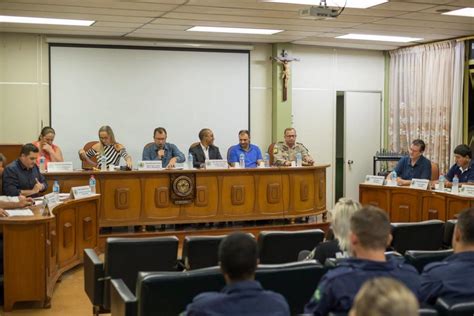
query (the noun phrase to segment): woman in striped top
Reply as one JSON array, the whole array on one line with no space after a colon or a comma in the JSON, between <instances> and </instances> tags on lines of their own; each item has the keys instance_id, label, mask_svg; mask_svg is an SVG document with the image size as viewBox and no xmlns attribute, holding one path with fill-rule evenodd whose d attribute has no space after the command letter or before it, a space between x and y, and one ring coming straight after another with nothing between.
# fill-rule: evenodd
<instances>
[{"instance_id":1,"label":"woman in striped top","mask_svg":"<svg viewBox=\"0 0 474 316\"><path fill-rule=\"evenodd\" d=\"M106 163L107 167L110 165L118 166L120 162L120 157L122 157L126 162L128 168L132 169L132 161L131 156L129 156L124 146L116 142L114 134L110 126L102 126L99 130L99 138L100 142L94 145L86 153L82 148L79 152L80 156L86 159L96 156L98 162L96 165L99 169L101 166L101 157L104 156L106 157Z\"/></svg>"}]
</instances>

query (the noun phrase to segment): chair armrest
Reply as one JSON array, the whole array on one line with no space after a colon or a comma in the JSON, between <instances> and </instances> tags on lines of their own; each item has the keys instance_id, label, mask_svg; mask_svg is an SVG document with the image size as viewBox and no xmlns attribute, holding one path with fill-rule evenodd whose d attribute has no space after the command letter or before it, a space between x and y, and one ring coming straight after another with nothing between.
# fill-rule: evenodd
<instances>
[{"instance_id":1,"label":"chair armrest","mask_svg":"<svg viewBox=\"0 0 474 316\"><path fill-rule=\"evenodd\" d=\"M101 306L103 303L104 284L103 280L104 276L104 265L97 255L93 249L84 249L84 285L85 291L91 302L95 306Z\"/></svg>"},{"instance_id":2,"label":"chair armrest","mask_svg":"<svg viewBox=\"0 0 474 316\"><path fill-rule=\"evenodd\" d=\"M137 299L135 296L125 284L122 279L112 279L111 282L111 314L114 316L136 316L137 312Z\"/></svg>"}]
</instances>

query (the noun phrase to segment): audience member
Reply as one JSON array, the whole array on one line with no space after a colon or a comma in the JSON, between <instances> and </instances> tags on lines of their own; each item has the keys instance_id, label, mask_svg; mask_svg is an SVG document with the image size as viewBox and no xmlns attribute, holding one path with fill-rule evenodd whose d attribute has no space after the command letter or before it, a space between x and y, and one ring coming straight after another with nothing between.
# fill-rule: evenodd
<instances>
[{"instance_id":1,"label":"audience member","mask_svg":"<svg viewBox=\"0 0 474 316\"><path fill-rule=\"evenodd\" d=\"M455 228L452 241L454 254L442 261L429 264L425 267L421 276L421 300L433 305L436 301L439 296L440 297L451 299L468 299L472 300L474 297L474 207L463 211L459 214Z\"/></svg>"},{"instance_id":2,"label":"audience member","mask_svg":"<svg viewBox=\"0 0 474 316\"><path fill-rule=\"evenodd\" d=\"M326 315L330 312L348 312L353 302L355 296L365 281L377 277L385 276L397 279L403 283L418 296L420 283L419 276L415 268L410 265L405 264L394 258L387 260L385 256L385 250L391 241L391 228L388 216L383 210L371 206L367 206L355 212L350 221L350 252L353 257L341 261L336 268L328 271L322 278L313 296L305 308L305 312L317 315Z\"/></svg>"},{"instance_id":3,"label":"audience member","mask_svg":"<svg viewBox=\"0 0 474 316\"><path fill-rule=\"evenodd\" d=\"M284 132L284 141L277 142L274 146L273 150L274 160L274 164L278 166L291 166L293 161L296 162L296 156L299 152L302 157L302 165L306 166L310 166L314 164L314 159L310 156L308 151L306 147L301 143L296 142L296 130L293 128L286 128Z\"/></svg>"},{"instance_id":4,"label":"audience member","mask_svg":"<svg viewBox=\"0 0 474 316\"><path fill-rule=\"evenodd\" d=\"M431 162L425 157L423 155L426 147L424 141L420 139L415 139L411 144L409 148L409 155L402 158L400 160L394 169L397 174L397 184L402 186L405 185L410 185L413 178L420 179L424 179L431 180Z\"/></svg>"},{"instance_id":5,"label":"audience member","mask_svg":"<svg viewBox=\"0 0 474 316\"><path fill-rule=\"evenodd\" d=\"M366 281L356 296L352 307L348 316L419 316L419 305L417 299L411 291L404 285L395 279L383 277L379 277Z\"/></svg>"},{"instance_id":6,"label":"audience member","mask_svg":"<svg viewBox=\"0 0 474 316\"><path fill-rule=\"evenodd\" d=\"M1 152L0 154L0 195L3 194L3 180L2 182L3 172L6 165L6 158Z\"/></svg>"},{"instance_id":7,"label":"audience member","mask_svg":"<svg viewBox=\"0 0 474 316\"><path fill-rule=\"evenodd\" d=\"M204 168L206 160L215 159L222 159L220 152L218 147L214 145L214 135L212 131L208 128L203 128L199 133L199 137L200 141L197 145L190 147L189 152L193 157L193 164L195 168Z\"/></svg>"},{"instance_id":8,"label":"audience member","mask_svg":"<svg viewBox=\"0 0 474 316\"><path fill-rule=\"evenodd\" d=\"M38 156L39 150L35 145L29 143L24 145L23 145L20 153L20 157L11 163L4 169L3 176L3 193L8 196L18 196L20 195L34 197L39 196L39 193L44 192L48 186L44 176L40 172L36 164L36 161Z\"/></svg>"},{"instance_id":9,"label":"audience member","mask_svg":"<svg viewBox=\"0 0 474 316\"><path fill-rule=\"evenodd\" d=\"M254 280L258 261L258 254L256 241L248 234L240 232L236 232L229 235L222 241L219 247L218 256L221 269L227 284L220 292L209 292L200 294L194 298L192 303L187 306L186 315L253 315L257 316L266 315L290 315L289 307L284 297L279 294L269 291L265 291L262 287L259 282Z\"/></svg>"},{"instance_id":10,"label":"audience member","mask_svg":"<svg viewBox=\"0 0 474 316\"><path fill-rule=\"evenodd\" d=\"M162 127L159 127L154 130L154 143L148 145L143 149L142 160L162 160L162 167L167 168L174 168L176 165L176 163L183 163L186 159L183 153L179 150L177 146L171 143L166 142L167 138L167 133L166 129Z\"/></svg>"},{"instance_id":11,"label":"audience member","mask_svg":"<svg viewBox=\"0 0 474 316\"><path fill-rule=\"evenodd\" d=\"M455 163L450 169L446 175L446 184L448 187L451 186L454 176L458 177L460 183L474 182L474 162L472 159L472 152L469 146L462 144L454 148Z\"/></svg>"},{"instance_id":12,"label":"audience member","mask_svg":"<svg viewBox=\"0 0 474 316\"><path fill-rule=\"evenodd\" d=\"M240 163L240 155L244 154L245 160L245 168L253 168L258 167L259 164L263 162L262 154L259 147L250 143L250 135L248 130L241 130L238 135L239 137L239 144L232 146L229 151L228 163L233 166Z\"/></svg>"},{"instance_id":13,"label":"audience member","mask_svg":"<svg viewBox=\"0 0 474 316\"><path fill-rule=\"evenodd\" d=\"M39 150L39 154L36 163L39 167L40 163L40 158L44 156L45 162L45 168L49 162L60 162L64 161L62 152L59 146L53 144L55 136L55 130L50 127L44 127L41 132L37 141L31 143L36 146Z\"/></svg>"}]
</instances>

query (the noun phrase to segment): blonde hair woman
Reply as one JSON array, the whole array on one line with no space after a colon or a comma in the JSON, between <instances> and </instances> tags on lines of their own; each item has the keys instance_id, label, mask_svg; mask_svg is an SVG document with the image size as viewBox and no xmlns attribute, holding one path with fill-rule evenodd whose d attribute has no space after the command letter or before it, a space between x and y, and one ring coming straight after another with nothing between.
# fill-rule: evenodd
<instances>
[{"instance_id":1,"label":"blonde hair woman","mask_svg":"<svg viewBox=\"0 0 474 316\"><path fill-rule=\"evenodd\" d=\"M348 198L340 198L333 209L329 213L331 222L331 226L334 236L334 240L327 240L321 243L310 253L306 259L315 259L322 264L324 264L327 258L337 258L348 257L349 249L349 242L348 238L350 229L350 219L353 214L362 207L359 202Z\"/></svg>"},{"instance_id":2,"label":"blonde hair woman","mask_svg":"<svg viewBox=\"0 0 474 316\"><path fill-rule=\"evenodd\" d=\"M131 156L129 156L124 146L116 142L116 140L113 131L110 126L103 126L98 130L99 142L93 146L86 152L82 148L79 152L79 155L85 159L91 158L96 155L98 163L96 165L99 169L102 163L100 158L105 155L106 161L106 166L113 165L118 166L120 162L120 156L126 161L127 167L131 169L132 165L132 161Z\"/></svg>"},{"instance_id":3,"label":"blonde hair woman","mask_svg":"<svg viewBox=\"0 0 474 316\"><path fill-rule=\"evenodd\" d=\"M419 315L419 304L414 294L403 284L395 279L384 277L378 277L370 280L364 283L356 296L352 307L348 316L397 316L401 315L406 316L415 316Z\"/></svg>"}]
</instances>

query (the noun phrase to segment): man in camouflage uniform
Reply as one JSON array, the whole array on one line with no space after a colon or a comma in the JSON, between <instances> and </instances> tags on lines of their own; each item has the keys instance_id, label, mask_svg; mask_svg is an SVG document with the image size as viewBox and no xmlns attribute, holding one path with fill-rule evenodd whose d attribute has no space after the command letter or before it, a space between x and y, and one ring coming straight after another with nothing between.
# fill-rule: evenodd
<instances>
[{"instance_id":1,"label":"man in camouflage uniform","mask_svg":"<svg viewBox=\"0 0 474 316\"><path fill-rule=\"evenodd\" d=\"M284 136L285 142L281 141L276 143L273 150L274 160L274 165L281 166L291 166L291 162L296 160L296 154L301 152L303 166L310 166L314 164L314 160L309 154L307 148L303 144L296 142L296 130L293 128L286 128L284 132Z\"/></svg>"}]
</instances>

